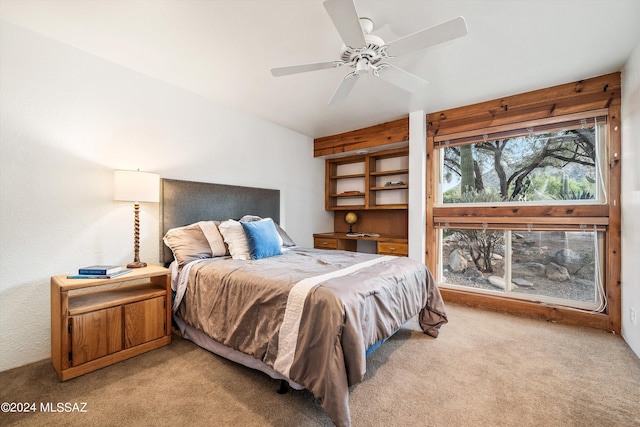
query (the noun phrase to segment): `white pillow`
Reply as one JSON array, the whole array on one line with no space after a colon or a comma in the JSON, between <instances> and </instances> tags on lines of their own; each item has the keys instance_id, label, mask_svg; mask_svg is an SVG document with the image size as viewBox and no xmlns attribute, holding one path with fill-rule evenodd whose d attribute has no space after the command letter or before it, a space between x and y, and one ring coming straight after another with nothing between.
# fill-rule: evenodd
<instances>
[{"instance_id":1,"label":"white pillow","mask_svg":"<svg viewBox=\"0 0 640 427\"><path fill-rule=\"evenodd\" d=\"M200 227L204 235L210 246L213 257L222 256L227 255L227 250L225 246L223 238L218 228L220 221L201 221L197 223Z\"/></svg>"},{"instance_id":2,"label":"white pillow","mask_svg":"<svg viewBox=\"0 0 640 427\"><path fill-rule=\"evenodd\" d=\"M234 260L247 260L251 259L247 240L242 225L237 221L230 219L221 223L218 228L224 239L224 241L228 246L230 254Z\"/></svg>"}]
</instances>

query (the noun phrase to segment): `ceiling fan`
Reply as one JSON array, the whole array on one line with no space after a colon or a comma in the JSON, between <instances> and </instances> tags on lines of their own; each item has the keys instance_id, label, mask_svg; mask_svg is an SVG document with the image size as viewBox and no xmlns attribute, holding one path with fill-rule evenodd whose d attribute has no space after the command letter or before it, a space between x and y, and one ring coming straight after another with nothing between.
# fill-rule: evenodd
<instances>
[{"instance_id":1,"label":"ceiling fan","mask_svg":"<svg viewBox=\"0 0 640 427\"><path fill-rule=\"evenodd\" d=\"M336 104L345 100L362 72L368 72L408 92L413 93L422 90L428 83L424 80L387 62L399 56L407 54L466 35L467 29L464 18L460 17L386 43L379 37L370 33L373 29L373 20L359 17L353 0L325 0L323 4L344 43L339 60L275 68L271 69L272 75L276 77L325 69L347 66L355 69L346 75L330 99L329 104Z\"/></svg>"}]
</instances>

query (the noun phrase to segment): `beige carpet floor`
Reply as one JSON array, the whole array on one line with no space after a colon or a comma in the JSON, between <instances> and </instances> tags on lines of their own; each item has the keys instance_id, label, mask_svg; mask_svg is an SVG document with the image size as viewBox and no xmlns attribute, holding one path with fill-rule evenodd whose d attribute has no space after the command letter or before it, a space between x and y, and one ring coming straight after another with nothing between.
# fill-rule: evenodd
<instances>
[{"instance_id":1,"label":"beige carpet floor","mask_svg":"<svg viewBox=\"0 0 640 427\"><path fill-rule=\"evenodd\" d=\"M439 338L433 339L423 334L414 320L368 358L368 372L365 381L353 387L350 396L352 426L640 426L640 360L619 336L591 329L563 325L449 304L449 323L443 327ZM49 359L0 373L0 402L35 403L36 413L0 413L0 426L328 426L333 425L309 392L296 390L283 395L276 393L279 383L262 374L213 355L174 334L171 345L63 383L59 382ZM42 412L41 405L57 407L57 403L85 404L84 413Z\"/></svg>"}]
</instances>

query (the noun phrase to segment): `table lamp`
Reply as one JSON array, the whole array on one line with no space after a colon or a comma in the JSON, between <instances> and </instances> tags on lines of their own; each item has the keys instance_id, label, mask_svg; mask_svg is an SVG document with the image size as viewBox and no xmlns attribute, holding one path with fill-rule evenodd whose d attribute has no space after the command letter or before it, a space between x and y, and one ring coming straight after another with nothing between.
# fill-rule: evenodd
<instances>
[{"instance_id":1,"label":"table lamp","mask_svg":"<svg viewBox=\"0 0 640 427\"><path fill-rule=\"evenodd\" d=\"M137 268L146 267L146 263L140 261L139 254L139 214L140 202L159 202L159 175L153 173L134 171L116 170L114 173L114 200L134 202L134 261L126 266L129 268Z\"/></svg>"}]
</instances>

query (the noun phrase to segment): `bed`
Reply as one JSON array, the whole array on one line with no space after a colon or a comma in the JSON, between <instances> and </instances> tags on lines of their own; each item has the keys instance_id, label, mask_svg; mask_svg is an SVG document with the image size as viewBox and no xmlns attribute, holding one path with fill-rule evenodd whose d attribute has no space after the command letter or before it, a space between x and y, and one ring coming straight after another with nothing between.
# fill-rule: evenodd
<instances>
[{"instance_id":1,"label":"bed","mask_svg":"<svg viewBox=\"0 0 640 427\"><path fill-rule=\"evenodd\" d=\"M161 186L161 209L163 262L172 268L173 307L174 319L183 337L216 354L267 374L297 389L307 388L316 397L332 421L338 426L350 426L349 387L362 381L366 370L366 356L397 331L405 322L416 316L424 333L435 338L447 320L443 301L433 278L425 266L408 258L343 251L311 249L297 246L279 225L279 191L164 179Z\"/></svg>"}]
</instances>

